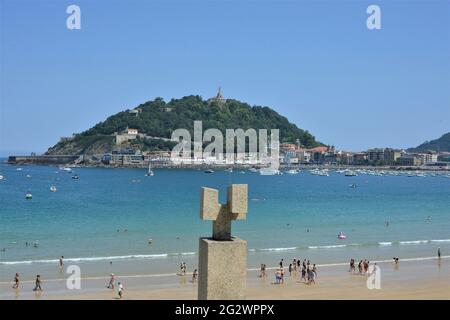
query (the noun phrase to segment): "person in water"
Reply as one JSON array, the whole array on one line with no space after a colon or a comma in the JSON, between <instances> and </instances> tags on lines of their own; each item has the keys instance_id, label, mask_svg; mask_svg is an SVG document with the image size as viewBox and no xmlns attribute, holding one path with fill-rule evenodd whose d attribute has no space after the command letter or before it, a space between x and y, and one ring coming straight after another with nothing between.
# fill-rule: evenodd
<instances>
[{"instance_id":1,"label":"person in water","mask_svg":"<svg viewBox=\"0 0 450 320\"><path fill-rule=\"evenodd\" d=\"M441 259L441 251L439 247L437 252L438 256L438 259Z\"/></svg>"},{"instance_id":2,"label":"person in water","mask_svg":"<svg viewBox=\"0 0 450 320\"><path fill-rule=\"evenodd\" d=\"M198 272L196 268L193 272L192 279L192 283L195 283L198 277Z\"/></svg>"}]
</instances>

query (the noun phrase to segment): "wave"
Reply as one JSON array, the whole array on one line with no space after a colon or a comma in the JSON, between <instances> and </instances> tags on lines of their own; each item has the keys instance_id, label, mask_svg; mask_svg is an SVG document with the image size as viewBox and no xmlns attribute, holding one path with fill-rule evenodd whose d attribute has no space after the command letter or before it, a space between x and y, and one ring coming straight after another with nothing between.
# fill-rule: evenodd
<instances>
[{"instance_id":1,"label":"wave","mask_svg":"<svg viewBox=\"0 0 450 320\"><path fill-rule=\"evenodd\" d=\"M183 252L181 253L172 253L150 254L140 254L132 255L114 256L92 257L67 258L64 259L65 262L82 262L105 261L109 261L126 260L137 259L141 260L148 259L158 259L170 257L174 256L178 256L195 255L197 252ZM45 263L59 263L59 259L43 259L41 260L36 260L14 261L10 261L0 262L0 265L15 265L22 264Z\"/></svg>"},{"instance_id":2,"label":"wave","mask_svg":"<svg viewBox=\"0 0 450 320\"><path fill-rule=\"evenodd\" d=\"M289 251L299 249L299 247L282 247L278 248L269 248L257 249L253 249L253 251ZM250 250L252 250L251 248Z\"/></svg>"},{"instance_id":3,"label":"wave","mask_svg":"<svg viewBox=\"0 0 450 320\"><path fill-rule=\"evenodd\" d=\"M439 242L437 243L442 242L450 242L450 239L441 239L437 240L430 240L430 242Z\"/></svg>"},{"instance_id":4,"label":"wave","mask_svg":"<svg viewBox=\"0 0 450 320\"><path fill-rule=\"evenodd\" d=\"M433 239L431 240L422 240L400 241L383 241L372 243L365 243L361 244L357 243L332 245L301 246L289 247L265 248L258 249L258 248L249 249L248 252L278 252L308 249L314 250L321 249L335 249L349 247L366 247L377 246L381 247L397 245L422 245L432 243L443 243L450 242L450 239ZM196 255L196 252L182 252L180 253L171 253L149 254L141 254L117 256L89 257L69 258L63 259L67 262L85 262L106 261L129 260L136 259L140 260L149 259L164 259L170 257ZM15 265L39 263L43 264L45 263L49 264L51 263L58 264L60 259L43 259L41 260L8 261L0 261L0 265Z\"/></svg>"},{"instance_id":5,"label":"wave","mask_svg":"<svg viewBox=\"0 0 450 320\"><path fill-rule=\"evenodd\" d=\"M308 249L323 249L340 248L349 246L345 244L344 244L342 245L331 245L315 246L308 246Z\"/></svg>"},{"instance_id":6,"label":"wave","mask_svg":"<svg viewBox=\"0 0 450 320\"><path fill-rule=\"evenodd\" d=\"M412 245L421 244L425 244L429 242L429 240L415 240L413 241L399 241L399 244L402 245Z\"/></svg>"}]
</instances>

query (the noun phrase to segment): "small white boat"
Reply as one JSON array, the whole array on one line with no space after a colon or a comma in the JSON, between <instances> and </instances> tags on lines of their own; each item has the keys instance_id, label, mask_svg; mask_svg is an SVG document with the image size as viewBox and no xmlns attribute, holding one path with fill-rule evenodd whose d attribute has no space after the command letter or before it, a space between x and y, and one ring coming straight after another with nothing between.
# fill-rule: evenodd
<instances>
[{"instance_id":1,"label":"small white boat","mask_svg":"<svg viewBox=\"0 0 450 320\"><path fill-rule=\"evenodd\" d=\"M357 185L353 183L354 184L349 185L350 188L356 188L357 186Z\"/></svg>"},{"instance_id":2,"label":"small white boat","mask_svg":"<svg viewBox=\"0 0 450 320\"><path fill-rule=\"evenodd\" d=\"M357 173L353 171L349 170L346 170L345 174L344 175L348 177L349 176L357 176Z\"/></svg>"},{"instance_id":3,"label":"small white boat","mask_svg":"<svg viewBox=\"0 0 450 320\"><path fill-rule=\"evenodd\" d=\"M79 176L76 174L72 176L72 179L77 180L79 179Z\"/></svg>"},{"instance_id":4,"label":"small white boat","mask_svg":"<svg viewBox=\"0 0 450 320\"><path fill-rule=\"evenodd\" d=\"M28 179L31 179L32 177L32 176L28 174L29 175L26 175L27 180Z\"/></svg>"},{"instance_id":5,"label":"small white boat","mask_svg":"<svg viewBox=\"0 0 450 320\"><path fill-rule=\"evenodd\" d=\"M249 169L250 172L254 172L254 173L258 172L258 169L257 169L253 167Z\"/></svg>"},{"instance_id":6,"label":"small white boat","mask_svg":"<svg viewBox=\"0 0 450 320\"><path fill-rule=\"evenodd\" d=\"M342 240L346 239L346 235L342 232L341 231L338 235L338 239Z\"/></svg>"},{"instance_id":7,"label":"small white boat","mask_svg":"<svg viewBox=\"0 0 450 320\"><path fill-rule=\"evenodd\" d=\"M33 245L34 247L38 247L39 245L39 241L37 240L35 241L34 241Z\"/></svg>"},{"instance_id":8,"label":"small white boat","mask_svg":"<svg viewBox=\"0 0 450 320\"><path fill-rule=\"evenodd\" d=\"M224 171L231 173L233 172L233 168L229 167L231 168L229 168Z\"/></svg>"},{"instance_id":9,"label":"small white boat","mask_svg":"<svg viewBox=\"0 0 450 320\"><path fill-rule=\"evenodd\" d=\"M267 168L263 168L259 170L260 175L279 175L283 174L277 169Z\"/></svg>"},{"instance_id":10,"label":"small white boat","mask_svg":"<svg viewBox=\"0 0 450 320\"><path fill-rule=\"evenodd\" d=\"M63 170L61 171L68 172L72 172L72 169L69 167L64 167L59 169Z\"/></svg>"},{"instance_id":11,"label":"small white boat","mask_svg":"<svg viewBox=\"0 0 450 320\"><path fill-rule=\"evenodd\" d=\"M25 196L25 197L27 200L31 200L32 199L32 195L29 191Z\"/></svg>"},{"instance_id":12,"label":"small white boat","mask_svg":"<svg viewBox=\"0 0 450 320\"><path fill-rule=\"evenodd\" d=\"M0 181L5 180L5 177L2 175L0 175Z\"/></svg>"},{"instance_id":13,"label":"small white boat","mask_svg":"<svg viewBox=\"0 0 450 320\"><path fill-rule=\"evenodd\" d=\"M154 176L154 172L152 171L150 162L149 161L148 172L144 175L147 176Z\"/></svg>"},{"instance_id":14,"label":"small white boat","mask_svg":"<svg viewBox=\"0 0 450 320\"><path fill-rule=\"evenodd\" d=\"M212 169L208 169L203 172L205 173L213 173L214 171Z\"/></svg>"},{"instance_id":15,"label":"small white boat","mask_svg":"<svg viewBox=\"0 0 450 320\"><path fill-rule=\"evenodd\" d=\"M57 190L55 186L53 184L50 188L51 193L52 192L56 192Z\"/></svg>"},{"instance_id":16,"label":"small white boat","mask_svg":"<svg viewBox=\"0 0 450 320\"><path fill-rule=\"evenodd\" d=\"M22 171L24 169L20 168L15 169L18 171Z\"/></svg>"},{"instance_id":17,"label":"small white boat","mask_svg":"<svg viewBox=\"0 0 450 320\"><path fill-rule=\"evenodd\" d=\"M294 175L299 173L299 170L297 169L290 169L292 170L288 170L287 173L290 174Z\"/></svg>"}]
</instances>

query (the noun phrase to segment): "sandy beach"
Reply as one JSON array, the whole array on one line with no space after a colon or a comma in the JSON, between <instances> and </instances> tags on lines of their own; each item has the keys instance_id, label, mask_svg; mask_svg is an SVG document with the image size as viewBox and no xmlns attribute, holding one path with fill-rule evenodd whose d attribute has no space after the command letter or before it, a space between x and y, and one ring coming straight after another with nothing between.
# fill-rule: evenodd
<instances>
[{"instance_id":1,"label":"sandy beach","mask_svg":"<svg viewBox=\"0 0 450 320\"><path fill-rule=\"evenodd\" d=\"M366 285L367 276L349 273L347 264L341 264L319 265L317 283L312 285L308 285L300 281L298 275L294 274L290 276L286 274L284 284L274 284L274 268L267 269L267 279L258 278L259 270L249 269L247 277L247 299L294 299L298 300L315 299L450 299L450 257L446 256L439 260L434 258L414 259L401 260L397 265L389 261L376 262L381 271L381 289L375 289L369 290ZM82 278L82 288L78 290L68 290L64 279L47 281L43 280L43 291L36 293L32 291L34 281L23 281L19 290L11 289L11 283L0 283L0 299L39 299L46 300L75 299L104 300L117 299L117 291L106 288L108 277L94 277L90 278ZM190 274L183 276L179 276L171 274L161 274L159 275L137 275L117 276L117 281L122 282L125 288L124 299L197 299L197 285L192 283Z\"/></svg>"}]
</instances>

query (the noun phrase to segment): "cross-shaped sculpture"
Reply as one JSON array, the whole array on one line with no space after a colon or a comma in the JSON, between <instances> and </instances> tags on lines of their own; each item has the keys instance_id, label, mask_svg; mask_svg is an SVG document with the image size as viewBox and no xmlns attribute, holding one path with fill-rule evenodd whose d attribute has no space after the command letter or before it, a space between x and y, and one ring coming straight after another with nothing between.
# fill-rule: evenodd
<instances>
[{"instance_id":1,"label":"cross-shaped sculpture","mask_svg":"<svg viewBox=\"0 0 450 320\"><path fill-rule=\"evenodd\" d=\"M242 220L246 219L246 215L248 208L248 186L245 184L233 184L228 187L227 204L219 204L219 191L215 189L204 187L202 188L201 197L200 217L204 220L213 220L213 233L212 238L215 240L231 240L231 220Z\"/></svg>"}]
</instances>

